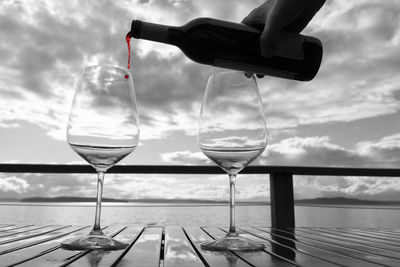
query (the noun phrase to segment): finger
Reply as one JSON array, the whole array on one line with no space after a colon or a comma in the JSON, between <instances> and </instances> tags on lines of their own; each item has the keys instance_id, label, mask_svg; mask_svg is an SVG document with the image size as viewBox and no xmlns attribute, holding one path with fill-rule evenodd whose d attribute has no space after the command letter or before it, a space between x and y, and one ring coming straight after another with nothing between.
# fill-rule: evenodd
<instances>
[{"instance_id":1,"label":"finger","mask_svg":"<svg viewBox=\"0 0 400 267\"><path fill-rule=\"evenodd\" d=\"M267 18L265 26L260 38L261 46L261 52L263 56L267 57L272 56L275 51L277 50L281 31L282 31L283 27L292 22L298 17L303 10L306 0L295 0L297 1L289 0L275 0L272 5Z\"/></svg>"},{"instance_id":2,"label":"finger","mask_svg":"<svg viewBox=\"0 0 400 267\"><path fill-rule=\"evenodd\" d=\"M262 56L267 57L268 57L272 56L277 49L278 48L280 29L271 28L263 31L260 38L260 48Z\"/></svg>"},{"instance_id":3,"label":"finger","mask_svg":"<svg viewBox=\"0 0 400 267\"><path fill-rule=\"evenodd\" d=\"M308 24L324 4L326 0L309 0L302 13L291 23L284 26L283 31L290 32L298 33L302 31Z\"/></svg>"},{"instance_id":4,"label":"finger","mask_svg":"<svg viewBox=\"0 0 400 267\"><path fill-rule=\"evenodd\" d=\"M242 21L242 23L247 25L258 29L261 31L264 29L265 22L268 14L271 8L273 1L274 0L270 0L265 2L261 5L255 9L250 12Z\"/></svg>"},{"instance_id":5,"label":"finger","mask_svg":"<svg viewBox=\"0 0 400 267\"><path fill-rule=\"evenodd\" d=\"M251 78L253 75L253 73L250 73L246 72L243 74L247 77L245 78Z\"/></svg>"},{"instance_id":6,"label":"finger","mask_svg":"<svg viewBox=\"0 0 400 267\"><path fill-rule=\"evenodd\" d=\"M280 30L285 26L289 24L295 20L303 11L309 1L310 0L295 0L297 1L289 0L274 0L266 20L266 27L267 25L271 28L277 28Z\"/></svg>"}]
</instances>

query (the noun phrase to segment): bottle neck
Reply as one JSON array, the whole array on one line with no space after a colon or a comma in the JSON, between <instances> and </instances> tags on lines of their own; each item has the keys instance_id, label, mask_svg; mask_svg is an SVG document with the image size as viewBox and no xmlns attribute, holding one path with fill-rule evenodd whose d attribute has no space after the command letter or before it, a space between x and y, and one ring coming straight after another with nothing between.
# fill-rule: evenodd
<instances>
[{"instance_id":1,"label":"bottle neck","mask_svg":"<svg viewBox=\"0 0 400 267\"><path fill-rule=\"evenodd\" d=\"M138 39L142 39L170 44L174 44L170 37L170 30L176 28L176 27L169 26L158 24L140 21L141 20L134 20L132 21L131 30L131 36Z\"/></svg>"}]
</instances>

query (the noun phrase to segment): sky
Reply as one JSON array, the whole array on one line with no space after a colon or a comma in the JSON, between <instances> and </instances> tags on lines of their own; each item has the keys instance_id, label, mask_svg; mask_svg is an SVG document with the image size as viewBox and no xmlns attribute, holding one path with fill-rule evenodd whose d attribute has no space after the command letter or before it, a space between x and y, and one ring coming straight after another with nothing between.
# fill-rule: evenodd
<instances>
[{"instance_id":1,"label":"sky","mask_svg":"<svg viewBox=\"0 0 400 267\"><path fill-rule=\"evenodd\" d=\"M313 81L303 82L267 77L257 80L263 103L268 130L268 142L266 150L253 164L303 166L324 166L397 168L400 164L400 2L395 0L328 0L302 33L316 37L322 41L324 53L320 70ZM199 17L209 17L238 22L264 1L212 0L72 1L22 1L2 0L0 7L0 163L15 163L86 164L66 143L66 126L77 79L86 66L100 64L126 67L128 54L125 39L132 19L177 26ZM203 96L208 77L216 69L190 61L177 47L142 40L132 40L133 66L131 70L139 109L140 127L140 143L134 152L119 164L213 164L201 153L197 143L198 120ZM223 175L116 175L106 175L104 196L119 198L179 198L228 199L228 178ZM295 198L334 197L349 197L378 200L400 200L400 178L294 176ZM95 196L96 179L93 175L25 174L0 173L0 198L11 197L19 198L37 196ZM269 175L239 175L237 181L237 197L241 200L269 200Z\"/></svg>"}]
</instances>

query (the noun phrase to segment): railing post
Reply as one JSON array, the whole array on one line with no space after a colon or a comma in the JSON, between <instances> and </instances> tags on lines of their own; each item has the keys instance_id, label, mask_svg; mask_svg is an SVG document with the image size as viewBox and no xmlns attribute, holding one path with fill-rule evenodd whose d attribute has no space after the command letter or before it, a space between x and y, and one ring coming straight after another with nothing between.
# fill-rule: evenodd
<instances>
[{"instance_id":1,"label":"railing post","mask_svg":"<svg viewBox=\"0 0 400 267\"><path fill-rule=\"evenodd\" d=\"M287 238L293 238L295 223L294 205L293 186L293 177L292 173L286 172L272 172L270 175L270 191L271 213L271 235L272 239L281 244L286 246L279 246L272 242L272 251L277 254L290 260L294 260L296 256L294 250L296 246L295 242Z\"/></svg>"},{"instance_id":2,"label":"railing post","mask_svg":"<svg viewBox=\"0 0 400 267\"><path fill-rule=\"evenodd\" d=\"M273 228L285 230L288 228L294 228L295 226L294 206L293 185L293 180L292 173L284 172L274 172L270 174L270 191L271 213L271 227Z\"/></svg>"}]
</instances>

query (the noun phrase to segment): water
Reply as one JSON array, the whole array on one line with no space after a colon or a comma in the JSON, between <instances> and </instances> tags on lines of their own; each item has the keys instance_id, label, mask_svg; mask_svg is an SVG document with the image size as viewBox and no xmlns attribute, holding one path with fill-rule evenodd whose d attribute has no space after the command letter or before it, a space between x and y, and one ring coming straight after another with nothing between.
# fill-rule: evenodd
<instances>
[{"instance_id":1,"label":"water","mask_svg":"<svg viewBox=\"0 0 400 267\"><path fill-rule=\"evenodd\" d=\"M172 225L195 226L227 226L229 218L229 209L227 205L175 205L135 203L124 204L106 203L102 210L102 225L131 225L135 224L150 225ZM335 207L295 206L296 226L336 227L377 228L400 228L400 207L377 207L371 206ZM51 224L92 225L94 220L94 205L90 203L58 203L54 204L44 203L31 204L11 203L0 203L0 223L47 225ZM270 205L259 205L255 206L237 206L236 211L236 226L271 225L270 210Z\"/></svg>"}]
</instances>

